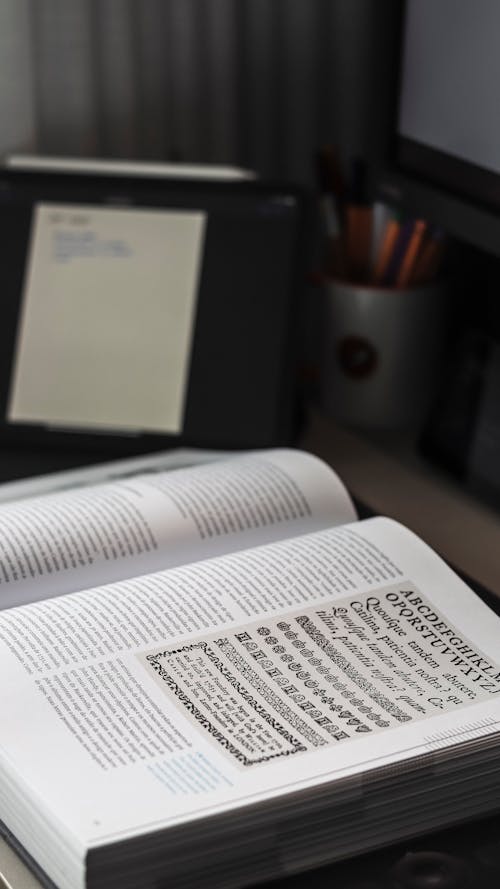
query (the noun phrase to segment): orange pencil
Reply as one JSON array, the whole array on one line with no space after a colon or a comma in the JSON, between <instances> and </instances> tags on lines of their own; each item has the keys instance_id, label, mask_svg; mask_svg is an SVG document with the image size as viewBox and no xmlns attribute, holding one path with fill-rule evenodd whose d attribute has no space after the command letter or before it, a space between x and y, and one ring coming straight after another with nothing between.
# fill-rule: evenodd
<instances>
[{"instance_id":1,"label":"orange pencil","mask_svg":"<svg viewBox=\"0 0 500 889\"><path fill-rule=\"evenodd\" d=\"M408 286L411 280L417 258L418 253L421 246L425 231L427 227L426 221L420 219L415 221L414 229L411 236L396 279L396 286L401 287Z\"/></svg>"},{"instance_id":2,"label":"orange pencil","mask_svg":"<svg viewBox=\"0 0 500 889\"><path fill-rule=\"evenodd\" d=\"M436 274L439 268L444 251L445 242L443 236L436 235L424 245L417 259L416 265L413 276L413 283L423 283L432 279Z\"/></svg>"},{"instance_id":3,"label":"orange pencil","mask_svg":"<svg viewBox=\"0 0 500 889\"><path fill-rule=\"evenodd\" d=\"M400 223L396 217L388 222L383 236L379 252L375 265L373 276L374 283L381 283L383 279L393 252L400 230Z\"/></svg>"}]
</instances>

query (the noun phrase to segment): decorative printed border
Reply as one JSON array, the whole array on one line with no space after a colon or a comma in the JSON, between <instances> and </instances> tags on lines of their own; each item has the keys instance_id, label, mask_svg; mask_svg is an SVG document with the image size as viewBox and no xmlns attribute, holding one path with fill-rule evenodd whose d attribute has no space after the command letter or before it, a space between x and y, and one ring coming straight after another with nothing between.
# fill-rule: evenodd
<instances>
[{"instance_id":1,"label":"decorative printed border","mask_svg":"<svg viewBox=\"0 0 500 889\"><path fill-rule=\"evenodd\" d=\"M187 710L213 738L243 765L248 766L266 762L280 757L292 755L298 752L304 752L308 749L302 742L295 738L256 701L234 676L228 670L214 651L210 648L208 643L202 640L170 651L163 651L153 655L148 655L146 659L152 667ZM250 759L229 740L199 709L180 687L172 675L159 663L159 659L167 659L175 655L196 650L202 650L209 660L252 709L290 745L290 749L269 755L265 755L256 759Z\"/></svg>"},{"instance_id":2,"label":"decorative printed border","mask_svg":"<svg viewBox=\"0 0 500 889\"><path fill-rule=\"evenodd\" d=\"M215 639L215 643L229 660L274 710L280 714L286 721L314 747L325 746L328 742L299 716L276 694L239 653L227 638Z\"/></svg>"},{"instance_id":3,"label":"decorative printed border","mask_svg":"<svg viewBox=\"0 0 500 889\"><path fill-rule=\"evenodd\" d=\"M334 664L383 709L394 717L398 722L402 723L411 721L412 717L405 713L386 696L381 693L372 683L356 670L350 662L324 635L307 615L301 615L294 618L296 622Z\"/></svg>"}]
</instances>

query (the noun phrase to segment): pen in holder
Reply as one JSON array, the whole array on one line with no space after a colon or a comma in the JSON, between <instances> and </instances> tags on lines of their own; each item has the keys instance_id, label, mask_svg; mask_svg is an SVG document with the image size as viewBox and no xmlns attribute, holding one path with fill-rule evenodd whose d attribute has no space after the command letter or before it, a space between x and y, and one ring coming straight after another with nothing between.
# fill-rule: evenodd
<instances>
[{"instance_id":1,"label":"pen in holder","mask_svg":"<svg viewBox=\"0 0 500 889\"><path fill-rule=\"evenodd\" d=\"M365 429L417 427L423 420L430 404L443 350L445 330L446 290L442 283L431 283L405 288L376 286L329 280L324 286L324 319L322 353L321 402L325 412L346 425Z\"/></svg>"}]
</instances>

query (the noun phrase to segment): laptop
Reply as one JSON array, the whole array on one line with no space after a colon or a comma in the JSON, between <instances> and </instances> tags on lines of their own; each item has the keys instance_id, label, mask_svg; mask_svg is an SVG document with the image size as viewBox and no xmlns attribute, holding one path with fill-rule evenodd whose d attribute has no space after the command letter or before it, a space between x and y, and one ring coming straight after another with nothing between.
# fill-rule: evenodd
<instances>
[{"instance_id":1,"label":"laptop","mask_svg":"<svg viewBox=\"0 0 500 889\"><path fill-rule=\"evenodd\" d=\"M305 271L306 198L301 190L288 184L270 183L243 177L212 179L148 175L133 168L113 169L40 168L11 166L0 172L0 229L2 249L3 317L0 356L0 445L97 451L119 457L178 446L233 449L291 443L295 427L296 324Z\"/></svg>"}]
</instances>

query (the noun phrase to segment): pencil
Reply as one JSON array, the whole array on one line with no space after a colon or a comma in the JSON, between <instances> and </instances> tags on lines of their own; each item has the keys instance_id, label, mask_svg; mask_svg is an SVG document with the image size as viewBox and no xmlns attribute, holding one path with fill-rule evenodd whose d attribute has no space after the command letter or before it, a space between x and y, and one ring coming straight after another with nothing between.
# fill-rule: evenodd
<instances>
[{"instance_id":1,"label":"pencil","mask_svg":"<svg viewBox=\"0 0 500 889\"><path fill-rule=\"evenodd\" d=\"M380 202L373 203L372 237L372 241L370 259L372 269L374 269L379 255L382 242L387 225L392 216L393 212L387 204Z\"/></svg>"},{"instance_id":2,"label":"pencil","mask_svg":"<svg viewBox=\"0 0 500 889\"><path fill-rule=\"evenodd\" d=\"M401 224L398 235L383 277L382 283L387 286L395 286L398 273L405 255L414 230L414 220L407 220Z\"/></svg>"},{"instance_id":3,"label":"pencil","mask_svg":"<svg viewBox=\"0 0 500 889\"><path fill-rule=\"evenodd\" d=\"M335 238L339 236L341 231L340 221L334 199L332 195L325 193L320 196L319 202L320 210L323 221L325 233L330 238Z\"/></svg>"},{"instance_id":4,"label":"pencil","mask_svg":"<svg viewBox=\"0 0 500 889\"><path fill-rule=\"evenodd\" d=\"M423 246L417 258L416 265L414 270L412 283L420 284L431 280L437 273L444 253L445 241L444 233L437 229L430 239Z\"/></svg>"},{"instance_id":5,"label":"pencil","mask_svg":"<svg viewBox=\"0 0 500 889\"><path fill-rule=\"evenodd\" d=\"M423 219L418 219L414 224L412 233L406 248L395 282L397 287L404 287L409 285L416 262L418 253L422 243L427 224Z\"/></svg>"},{"instance_id":6,"label":"pencil","mask_svg":"<svg viewBox=\"0 0 500 889\"><path fill-rule=\"evenodd\" d=\"M378 254L373 273L373 279L375 283L382 283L393 252L400 231L401 225L396 216L387 223Z\"/></svg>"}]
</instances>

